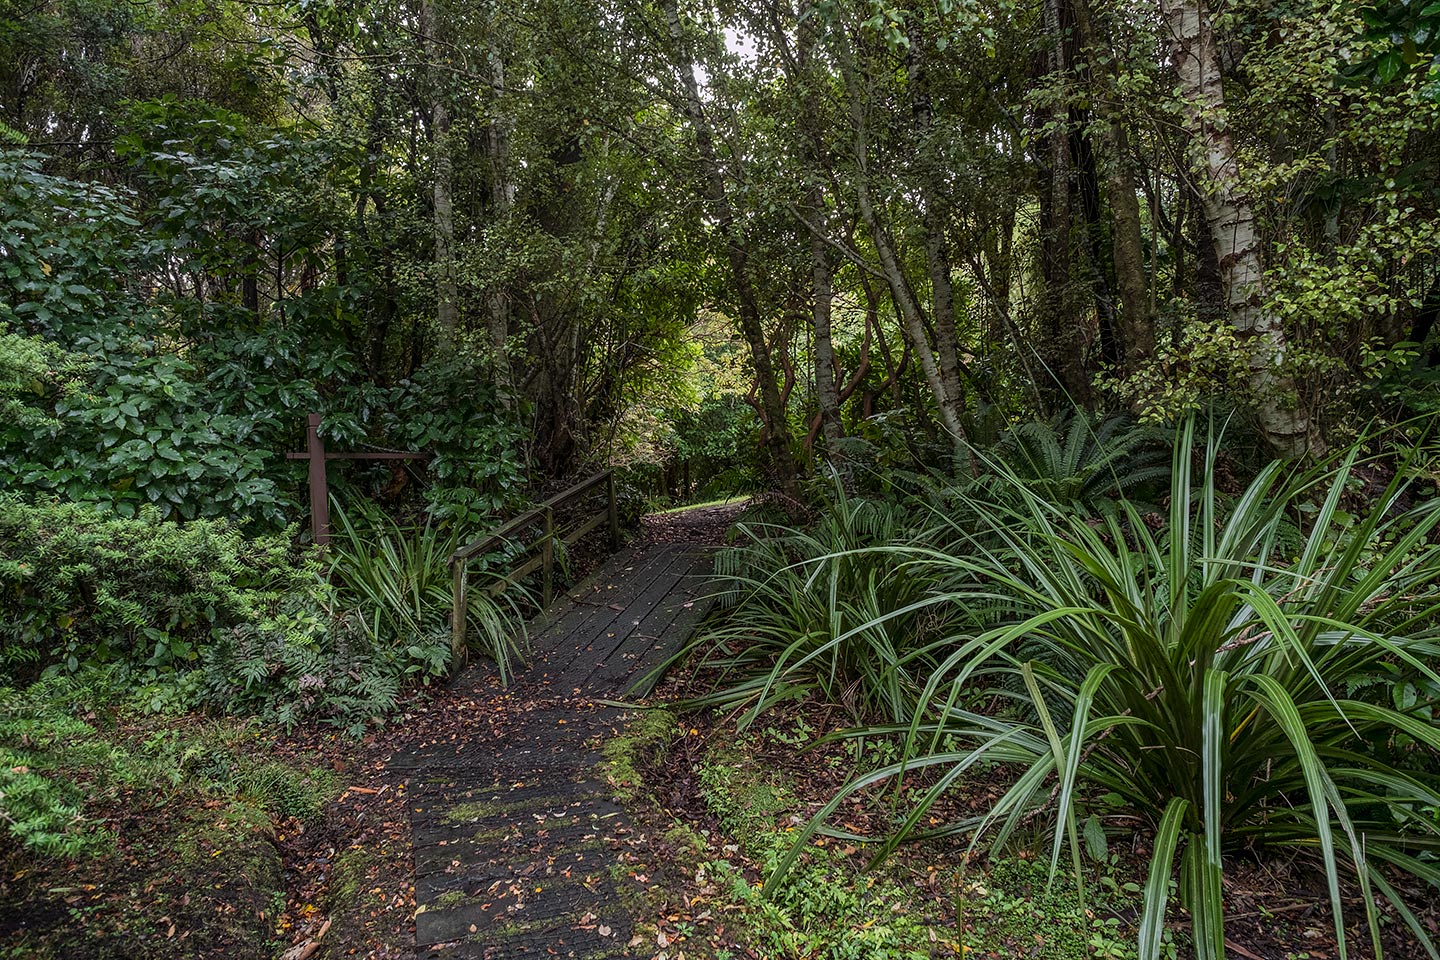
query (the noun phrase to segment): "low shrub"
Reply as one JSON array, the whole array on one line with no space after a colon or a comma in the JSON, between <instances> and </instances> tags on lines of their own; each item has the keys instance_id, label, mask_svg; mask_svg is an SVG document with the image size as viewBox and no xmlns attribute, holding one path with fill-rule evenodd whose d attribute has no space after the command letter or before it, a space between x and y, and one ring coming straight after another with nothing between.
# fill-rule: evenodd
<instances>
[{"instance_id":1,"label":"low shrub","mask_svg":"<svg viewBox=\"0 0 1440 960\"><path fill-rule=\"evenodd\" d=\"M896 503L850 496L836 480L820 520L811 530L800 530L777 523L741 522L737 528L741 543L719 554L716 564L722 604L733 607L727 619L696 642L707 664L721 672L723 688L698 703L750 704L746 724L781 700L816 693L831 702L843 704L856 720L882 716L897 722L907 716L915 693L907 681L939 627L934 616L904 613L924 597L930 584L917 567L890 547L909 542L910 514Z\"/></svg>"},{"instance_id":2,"label":"low shrub","mask_svg":"<svg viewBox=\"0 0 1440 960\"><path fill-rule=\"evenodd\" d=\"M451 653L443 616L427 617L418 629L393 619L396 609L379 605L384 598L336 591L322 576L322 562L280 535L249 539L226 521L170 522L150 514L137 519L116 518L76 504L25 504L7 497L0 505L0 683L18 686L43 674L75 674L111 665L120 668L146 708L173 712L200 709L214 712L256 714L288 725L303 719L338 724L354 733L395 711L405 686L444 675ZM423 590L425 610L449 609L437 599L433 582Z\"/></svg>"},{"instance_id":3,"label":"low shrub","mask_svg":"<svg viewBox=\"0 0 1440 960\"><path fill-rule=\"evenodd\" d=\"M149 679L187 670L198 664L203 648L229 629L250 628L283 635L295 629L293 617L282 613L296 596L313 596L320 567L315 560L295 550L284 535L247 538L227 520L202 520L184 524L162 521L157 511L133 519L119 518L83 504L25 503L14 497L0 495L0 682L12 684L35 678L48 667L75 672L79 667L124 662Z\"/></svg>"},{"instance_id":4,"label":"low shrub","mask_svg":"<svg viewBox=\"0 0 1440 960\"><path fill-rule=\"evenodd\" d=\"M0 846L9 841L38 856L80 857L105 851L113 839L95 808L137 788L160 804L185 795L198 802L211 798L244 802L273 816L313 820L339 787L332 772L301 768L265 756L254 748L259 729L255 721L194 719L174 727L172 719L147 719L136 713L137 703L121 669L93 669L79 676L60 675L41 680L22 691L0 687Z\"/></svg>"},{"instance_id":5,"label":"low shrub","mask_svg":"<svg viewBox=\"0 0 1440 960\"><path fill-rule=\"evenodd\" d=\"M330 577L338 606L354 611L357 622L375 647L399 647L415 660L413 673L424 682L440 674L448 661L453 601L453 587L449 556L464 543L458 530L429 524L409 530L384 517L372 522L368 531L362 531L347 515L338 512L339 527L331 548ZM514 664L525 657L524 615L517 601L506 594L494 598L478 585L467 592L467 641L491 659L504 682L508 682ZM476 563L477 580L484 567Z\"/></svg>"}]
</instances>

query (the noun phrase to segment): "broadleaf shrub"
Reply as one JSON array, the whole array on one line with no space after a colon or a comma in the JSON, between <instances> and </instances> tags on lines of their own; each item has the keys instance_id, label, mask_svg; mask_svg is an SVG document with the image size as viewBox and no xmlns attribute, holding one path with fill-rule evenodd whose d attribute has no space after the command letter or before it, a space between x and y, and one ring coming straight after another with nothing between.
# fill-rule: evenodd
<instances>
[{"instance_id":1,"label":"broadleaf shrub","mask_svg":"<svg viewBox=\"0 0 1440 960\"><path fill-rule=\"evenodd\" d=\"M252 713L287 724L308 720L339 724L354 733L393 712L405 687L443 674L449 663L448 637L441 634L375 635L370 617L337 601L318 557L279 535L247 538L229 521L170 522L151 512L138 519L119 518L76 504L27 504L6 497L0 501L0 682L16 686L44 674L76 674L111 664L125 672L145 707L153 710Z\"/></svg>"}]
</instances>

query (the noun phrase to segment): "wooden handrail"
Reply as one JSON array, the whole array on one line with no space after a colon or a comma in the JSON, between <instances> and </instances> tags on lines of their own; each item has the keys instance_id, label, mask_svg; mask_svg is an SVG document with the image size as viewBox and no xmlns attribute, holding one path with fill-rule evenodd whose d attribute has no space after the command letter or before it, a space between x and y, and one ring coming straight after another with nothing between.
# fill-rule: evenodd
<instances>
[{"instance_id":1,"label":"wooden handrail","mask_svg":"<svg viewBox=\"0 0 1440 960\"><path fill-rule=\"evenodd\" d=\"M541 537L524 548L522 555L540 546L541 556L523 563L491 588L492 593L499 593L538 568L542 569L542 607L549 608L553 593L554 552L556 541L567 546L608 520L612 552L619 548L619 522L613 469L608 469L577 483L457 550L448 558L452 571L453 600L452 617L452 662L462 666L466 657L465 639L467 616L468 561L507 540L511 535L540 523L544 526ZM568 535L557 536L555 522L556 512L604 484L606 495L606 507L585 516L576 529Z\"/></svg>"},{"instance_id":2,"label":"wooden handrail","mask_svg":"<svg viewBox=\"0 0 1440 960\"><path fill-rule=\"evenodd\" d=\"M546 510L557 510L583 495L602 483L613 485L613 470L607 470L596 474L547 499L539 506L519 515L501 526L455 551L450 558L451 564L485 551L492 547L512 533L542 519Z\"/></svg>"}]
</instances>

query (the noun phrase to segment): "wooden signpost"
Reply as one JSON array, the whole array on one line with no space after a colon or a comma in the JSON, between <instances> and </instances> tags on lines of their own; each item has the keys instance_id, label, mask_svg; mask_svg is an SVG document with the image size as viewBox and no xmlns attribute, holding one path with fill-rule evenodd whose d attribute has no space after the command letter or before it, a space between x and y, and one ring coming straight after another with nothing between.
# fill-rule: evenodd
<instances>
[{"instance_id":1,"label":"wooden signpost","mask_svg":"<svg viewBox=\"0 0 1440 960\"><path fill-rule=\"evenodd\" d=\"M327 452L319 432L322 414L312 413L307 416L307 448L305 452L284 454L287 460L309 460L309 490L314 543L324 546L330 541L330 522L326 464L327 460L421 460L428 459L429 454L381 451L362 453L338 452Z\"/></svg>"}]
</instances>

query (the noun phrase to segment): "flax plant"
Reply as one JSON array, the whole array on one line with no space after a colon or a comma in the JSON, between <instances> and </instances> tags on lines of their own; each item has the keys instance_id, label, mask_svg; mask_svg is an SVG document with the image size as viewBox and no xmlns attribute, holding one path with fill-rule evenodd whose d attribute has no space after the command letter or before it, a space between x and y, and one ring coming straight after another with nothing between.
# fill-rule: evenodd
<instances>
[{"instance_id":1,"label":"flax plant","mask_svg":"<svg viewBox=\"0 0 1440 960\"><path fill-rule=\"evenodd\" d=\"M342 601L356 606L373 641L388 643L412 643L419 639L448 639L452 607L452 584L448 558L461 543L458 532L448 532L428 523L419 529L406 529L386 518L374 532L362 533L343 512L336 511L340 529L331 549L331 576ZM493 597L486 591L477 589L467 592L468 635L473 645L493 661L503 682L508 684L514 665L525 656L524 614L514 598L504 595Z\"/></svg>"},{"instance_id":2,"label":"flax plant","mask_svg":"<svg viewBox=\"0 0 1440 960\"><path fill-rule=\"evenodd\" d=\"M899 734L903 760L853 780L814 819L769 882L773 887L821 824L855 791L925 774L922 794L878 851L882 858L907 836L959 832L994 850L1037 815L1052 826L1051 874L1065 861L1081 882L1079 807L1096 794L1116 794L1154 830L1138 943L1141 960L1158 960L1174 876L1199 960L1224 960L1223 886L1226 857L1238 851L1290 850L1313 861L1325 880L1340 956L1347 956L1345 890L1362 894L1365 937L1381 955L1377 896L1385 898L1433 958L1440 954L1394 884L1398 874L1439 885L1439 731L1422 702L1406 710L1346 693L1350 680L1398 668L1433 684L1440 597L1440 550L1434 545L1440 500L1409 506L1405 464L1363 517L1347 515L1341 503L1357 471L1355 452L1307 472L1272 464L1230 504L1217 495L1213 479L1218 440L1213 436L1193 477L1194 425L1182 430L1174 452L1168 517L1146 516L1127 502L1105 519L1084 518L1029 491L1017 490L1009 508L973 503L979 527L952 531L957 550L905 549L909 558L951 586L891 615L937 605L963 610L969 626L949 636L906 726L853 731L853 735ZM980 760L1009 764L1014 782L984 813L934 830L918 830L938 799ZM967 705L998 699L1009 707L984 714Z\"/></svg>"},{"instance_id":3,"label":"flax plant","mask_svg":"<svg viewBox=\"0 0 1440 960\"><path fill-rule=\"evenodd\" d=\"M809 531L776 524L740 524L741 544L719 555L716 566L722 604L732 608L720 626L702 635L687 656L696 649L706 664L720 673L720 687L714 694L696 699L694 705L746 705L742 726L783 700L811 695L844 706L854 720L884 718L897 723L908 717L918 690L910 679L916 672L912 662L926 625L919 614L909 617L891 615L921 599L931 582L887 547L909 542L910 512L895 503L849 496L837 479L820 522Z\"/></svg>"}]
</instances>

